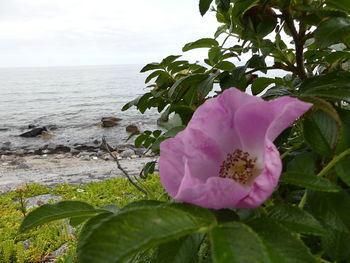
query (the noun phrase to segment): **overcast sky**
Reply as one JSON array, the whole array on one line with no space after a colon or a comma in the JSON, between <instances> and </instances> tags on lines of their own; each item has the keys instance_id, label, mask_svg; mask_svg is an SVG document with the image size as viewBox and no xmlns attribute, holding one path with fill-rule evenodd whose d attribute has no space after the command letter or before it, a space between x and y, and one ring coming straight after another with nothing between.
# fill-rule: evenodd
<instances>
[{"instance_id":1,"label":"overcast sky","mask_svg":"<svg viewBox=\"0 0 350 263\"><path fill-rule=\"evenodd\" d=\"M158 61L168 55L175 54L181 54L181 48L186 43L204 37L212 37L218 25L211 13L201 18L198 9L198 0L136 0L132 1L124 0L0 0L0 67L86 65L131 64L144 64L150 62ZM206 50L189 52L185 57L194 60Z\"/></svg>"}]
</instances>

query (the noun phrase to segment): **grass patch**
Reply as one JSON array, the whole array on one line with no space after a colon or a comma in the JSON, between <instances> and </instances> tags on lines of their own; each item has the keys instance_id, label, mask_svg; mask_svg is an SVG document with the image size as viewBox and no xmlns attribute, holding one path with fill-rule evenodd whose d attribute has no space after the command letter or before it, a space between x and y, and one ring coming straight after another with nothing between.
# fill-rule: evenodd
<instances>
[{"instance_id":1,"label":"grass patch","mask_svg":"<svg viewBox=\"0 0 350 263\"><path fill-rule=\"evenodd\" d=\"M39 227L26 233L18 233L19 227L23 219L25 214L29 212L23 206L19 200L23 201L27 198L44 194L49 194L59 196L64 200L79 200L84 201L96 207L100 207L109 204L114 204L118 207L122 207L131 202L136 200L147 199L166 199L163 188L160 183L158 175L153 175L142 181L142 187L148 190L151 195L146 196L139 191L124 178L115 178L101 182L78 186L63 184L51 189L47 187L36 184L32 184L21 187L14 191L8 192L0 196L0 263L9 263L42 262L54 251L64 244L68 244L68 250L67 254L55 262L69 262L69 257L72 257L75 247L76 237L72 234L72 230L66 220L61 220L48 224Z\"/></svg>"}]
</instances>

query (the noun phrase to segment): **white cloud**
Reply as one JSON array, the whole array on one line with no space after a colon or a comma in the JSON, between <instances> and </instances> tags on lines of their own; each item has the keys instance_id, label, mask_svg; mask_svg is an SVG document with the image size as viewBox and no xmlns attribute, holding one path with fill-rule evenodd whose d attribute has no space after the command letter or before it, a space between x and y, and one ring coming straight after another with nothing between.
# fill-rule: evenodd
<instances>
[{"instance_id":1,"label":"white cloud","mask_svg":"<svg viewBox=\"0 0 350 263\"><path fill-rule=\"evenodd\" d=\"M0 0L0 66L52 66L61 65L145 63L158 60L170 54L179 54L184 44L202 37L212 37L217 25L212 14L201 17L198 10L198 0L138 0L134 1L116 0ZM203 54L203 51L189 53L188 58L195 59L198 54Z\"/></svg>"}]
</instances>

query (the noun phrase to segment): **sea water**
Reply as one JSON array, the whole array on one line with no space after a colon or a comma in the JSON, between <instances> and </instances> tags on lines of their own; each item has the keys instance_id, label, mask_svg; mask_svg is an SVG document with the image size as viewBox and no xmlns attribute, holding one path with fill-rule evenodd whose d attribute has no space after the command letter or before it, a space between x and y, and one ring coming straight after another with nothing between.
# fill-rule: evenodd
<instances>
[{"instance_id":1,"label":"sea water","mask_svg":"<svg viewBox=\"0 0 350 263\"><path fill-rule=\"evenodd\" d=\"M112 144L124 144L128 136L124 128L129 124L136 124L141 129L156 129L157 111L146 112L143 116L135 108L122 112L121 109L124 104L148 91L143 79L148 75L139 73L143 65L117 65L115 66L92 66L70 67L24 68L0 68L0 147L3 142L11 142L13 147L37 148L49 142L71 146L75 144L91 144L94 139L100 140L104 134ZM24 138L17 136L28 130L28 125L41 126L52 126L58 129L49 131L55 136L49 140L40 138ZM99 125L101 118L107 116L119 117L123 119L118 126L111 128L103 128Z\"/></svg>"}]
</instances>

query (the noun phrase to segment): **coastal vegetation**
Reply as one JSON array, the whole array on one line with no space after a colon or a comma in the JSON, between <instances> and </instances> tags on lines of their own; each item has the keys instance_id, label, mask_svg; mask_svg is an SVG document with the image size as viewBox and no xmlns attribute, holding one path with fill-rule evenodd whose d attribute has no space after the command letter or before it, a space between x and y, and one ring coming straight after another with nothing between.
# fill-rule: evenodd
<instances>
[{"instance_id":1,"label":"coastal vegetation","mask_svg":"<svg viewBox=\"0 0 350 263\"><path fill-rule=\"evenodd\" d=\"M37 184L29 184L12 191L6 193L0 196L0 263L14 262L18 263L33 262L49 262L54 259L57 262L74 262L76 255L76 243L80 227L75 228L69 225L69 221L58 221L52 223L22 234L18 234L18 229L24 217L36 207L44 204L43 200L49 203L57 202L57 199L64 200L74 200L87 202L97 208L107 205L112 205L120 209L132 201L144 199L147 197L136 189L124 178L115 178L106 181L84 185L75 185L62 184L56 187L51 188ZM158 199L165 200L166 197L159 181L159 176L155 175L150 175L143 183L144 187L148 189L154 193L153 198ZM34 204L30 199L34 197L40 197L35 199ZM29 202L33 203L30 208L28 208ZM61 247L61 252L57 252Z\"/></svg>"},{"instance_id":2,"label":"coastal vegetation","mask_svg":"<svg viewBox=\"0 0 350 263\"><path fill-rule=\"evenodd\" d=\"M113 183L107 182L101 193L110 202L98 201L94 195L87 194L88 198L77 199L74 194L62 194L64 201L43 205L29 213L20 207L17 213L25 215L18 228L23 236L55 220L64 219L80 229L76 243L76 263L148 262L215 263L242 262L287 263L332 262L345 263L350 261L350 182L349 165L350 143L350 52L350 1L344 0L199 0L199 12L204 16L210 9L216 16L219 26L213 38L203 38L184 45L183 52L206 47L209 56L201 63L192 63L172 54L160 62L146 65L140 72L151 72L146 80L150 90L124 106L123 111L134 106L142 113L155 107L161 115L158 122L164 130L134 132L136 147L142 146L160 155L159 166L161 183L171 198L166 195L158 183L151 187L144 183L157 179L147 174L154 172L155 163L147 164L140 180L121 186L135 192L131 195L119 196L121 202L109 188L119 191ZM63 230L55 243L59 245L65 235ZM4 252L7 258L10 245L6 240ZM118 206L103 206L112 201ZM61 192L70 188L64 185ZM75 261L67 258L62 262Z\"/></svg>"}]
</instances>

